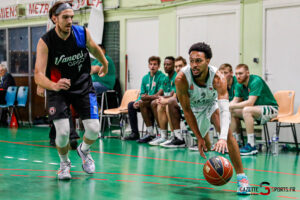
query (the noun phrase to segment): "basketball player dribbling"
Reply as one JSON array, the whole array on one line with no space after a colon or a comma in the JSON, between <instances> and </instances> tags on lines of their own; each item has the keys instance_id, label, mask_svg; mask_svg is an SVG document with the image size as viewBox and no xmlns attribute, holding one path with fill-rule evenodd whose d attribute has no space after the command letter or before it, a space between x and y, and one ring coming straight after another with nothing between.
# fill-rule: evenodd
<instances>
[{"instance_id":1,"label":"basketball player dribbling","mask_svg":"<svg viewBox=\"0 0 300 200\"><path fill-rule=\"evenodd\" d=\"M227 82L224 76L214 67L209 65L212 56L212 52L210 46L204 43L196 43L191 46L189 53L190 65L187 66L181 69L176 78L175 82L177 94L180 104L180 106L183 111L185 119L189 127L198 139L198 147L200 154L203 158L206 158L204 151L208 151L206 145L204 138L212 123L220 134L219 140L215 145L213 150L224 154L225 151L228 151L231 160L235 169L237 176L237 182L238 186L237 191L238 194L250 194L247 190L249 187L248 179L244 172L238 145L229 128L230 120L229 104L227 88Z\"/></svg>"}]
</instances>

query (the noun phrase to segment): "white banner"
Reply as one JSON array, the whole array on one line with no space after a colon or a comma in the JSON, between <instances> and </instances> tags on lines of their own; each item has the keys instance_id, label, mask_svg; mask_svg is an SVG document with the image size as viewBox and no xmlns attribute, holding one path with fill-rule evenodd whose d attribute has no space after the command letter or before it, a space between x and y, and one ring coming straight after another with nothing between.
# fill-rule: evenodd
<instances>
[{"instance_id":1,"label":"white banner","mask_svg":"<svg viewBox=\"0 0 300 200\"><path fill-rule=\"evenodd\" d=\"M3 8L0 8L0 19L13 19L17 18L17 5L13 6L11 6Z\"/></svg>"},{"instance_id":2,"label":"white banner","mask_svg":"<svg viewBox=\"0 0 300 200\"><path fill-rule=\"evenodd\" d=\"M31 1L31 3L24 3L26 10L26 17L40 16L47 15L48 15L50 9L54 2L58 1L44 0L40 0L39 2L37 1ZM68 2L72 3L72 7L74 10L78 10L85 7L98 8L102 7L102 0L73 0ZM16 5L14 5L12 0L11 4L6 6L7 7L0 8L0 19L14 19L18 17L17 14L18 4L17 6L18 1L14 1Z\"/></svg>"},{"instance_id":3,"label":"white banner","mask_svg":"<svg viewBox=\"0 0 300 200\"><path fill-rule=\"evenodd\" d=\"M49 12L51 5L50 3L31 3L27 5L26 12L26 16L36 16L47 15Z\"/></svg>"},{"instance_id":4,"label":"white banner","mask_svg":"<svg viewBox=\"0 0 300 200\"><path fill-rule=\"evenodd\" d=\"M96 44L102 44L103 31L104 27L104 22L103 7L102 0L101 3L95 4L94 5L91 10L88 24L88 28L92 38Z\"/></svg>"}]
</instances>

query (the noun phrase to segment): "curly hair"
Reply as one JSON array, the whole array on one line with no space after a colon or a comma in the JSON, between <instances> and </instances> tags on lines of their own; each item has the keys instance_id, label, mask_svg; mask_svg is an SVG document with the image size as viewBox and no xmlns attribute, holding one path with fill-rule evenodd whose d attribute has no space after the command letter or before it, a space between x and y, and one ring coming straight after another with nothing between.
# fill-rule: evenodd
<instances>
[{"instance_id":1,"label":"curly hair","mask_svg":"<svg viewBox=\"0 0 300 200\"><path fill-rule=\"evenodd\" d=\"M200 43L196 43L191 46L189 50L189 54L193 51L203 52L205 54L205 58L210 59L212 58L212 53L211 49L209 45L203 42L198 42Z\"/></svg>"},{"instance_id":2,"label":"curly hair","mask_svg":"<svg viewBox=\"0 0 300 200\"><path fill-rule=\"evenodd\" d=\"M169 60L173 60L171 61L175 62L175 58L172 56L169 56L165 57L165 61L167 58Z\"/></svg>"}]
</instances>

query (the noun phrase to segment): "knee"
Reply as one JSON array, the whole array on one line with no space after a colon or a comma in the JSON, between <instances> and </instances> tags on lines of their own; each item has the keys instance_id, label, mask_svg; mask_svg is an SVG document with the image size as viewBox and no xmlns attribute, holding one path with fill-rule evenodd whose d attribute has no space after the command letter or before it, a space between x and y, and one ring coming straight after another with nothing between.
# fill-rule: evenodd
<instances>
[{"instance_id":1,"label":"knee","mask_svg":"<svg viewBox=\"0 0 300 200\"><path fill-rule=\"evenodd\" d=\"M85 131L85 137L90 140L96 140L98 137L98 135L100 131L100 127L99 120L97 119L87 119L82 121L84 125Z\"/></svg>"},{"instance_id":2,"label":"knee","mask_svg":"<svg viewBox=\"0 0 300 200\"><path fill-rule=\"evenodd\" d=\"M70 130L69 119L60 119L58 120L54 120L54 123L56 131L56 137L55 142L56 140L56 145L61 148L67 146L68 142L69 142L69 138Z\"/></svg>"},{"instance_id":3,"label":"knee","mask_svg":"<svg viewBox=\"0 0 300 200\"><path fill-rule=\"evenodd\" d=\"M244 119L246 117L252 116L252 111L251 107L244 107L242 112L243 114Z\"/></svg>"},{"instance_id":4,"label":"knee","mask_svg":"<svg viewBox=\"0 0 300 200\"><path fill-rule=\"evenodd\" d=\"M140 104L139 105L141 109L145 107L145 102L144 101L140 101Z\"/></svg>"},{"instance_id":5,"label":"knee","mask_svg":"<svg viewBox=\"0 0 300 200\"><path fill-rule=\"evenodd\" d=\"M157 107L157 111L160 112L165 112L166 108L166 106L164 105L158 105Z\"/></svg>"},{"instance_id":6,"label":"knee","mask_svg":"<svg viewBox=\"0 0 300 200\"><path fill-rule=\"evenodd\" d=\"M134 109L133 104L136 102L133 101L131 102L129 102L128 105L128 110L130 110Z\"/></svg>"},{"instance_id":7,"label":"knee","mask_svg":"<svg viewBox=\"0 0 300 200\"><path fill-rule=\"evenodd\" d=\"M157 100L153 100L151 103L151 107L152 109L156 109L158 105L157 102Z\"/></svg>"},{"instance_id":8,"label":"knee","mask_svg":"<svg viewBox=\"0 0 300 200\"><path fill-rule=\"evenodd\" d=\"M168 99L168 106L172 107L173 106L177 104L176 98L175 98L171 97L173 98Z\"/></svg>"}]
</instances>

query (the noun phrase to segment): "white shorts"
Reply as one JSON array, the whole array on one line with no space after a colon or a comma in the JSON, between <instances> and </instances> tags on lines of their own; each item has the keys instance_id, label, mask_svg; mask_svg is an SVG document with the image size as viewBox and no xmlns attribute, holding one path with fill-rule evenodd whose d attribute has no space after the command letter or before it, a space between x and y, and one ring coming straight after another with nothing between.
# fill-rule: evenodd
<instances>
[{"instance_id":1,"label":"white shorts","mask_svg":"<svg viewBox=\"0 0 300 200\"><path fill-rule=\"evenodd\" d=\"M267 123L268 122L272 119L276 117L277 117L278 113L278 106L270 106L264 105L266 106L261 106L261 115L260 119L258 119L262 125Z\"/></svg>"}]
</instances>

